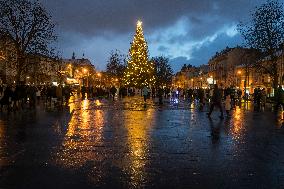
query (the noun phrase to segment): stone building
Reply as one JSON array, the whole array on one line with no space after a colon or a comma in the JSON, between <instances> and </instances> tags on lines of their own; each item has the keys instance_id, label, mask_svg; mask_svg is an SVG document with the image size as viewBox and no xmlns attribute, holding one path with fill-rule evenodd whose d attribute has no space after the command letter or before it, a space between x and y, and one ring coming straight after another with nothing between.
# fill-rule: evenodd
<instances>
[{"instance_id":1,"label":"stone building","mask_svg":"<svg viewBox=\"0 0 284 189\"><path fill-rule=\"evenodd\" d=\"M63 65L62 74L63 72L66 77L66 82L70 84L74 84L88 86L94 85L99 82L101 75L97 73L95 66L91 63L91 61L85 58L76 59L74 52L73 55L71 59L62 59Z\"/></svg>"}]
</instances>

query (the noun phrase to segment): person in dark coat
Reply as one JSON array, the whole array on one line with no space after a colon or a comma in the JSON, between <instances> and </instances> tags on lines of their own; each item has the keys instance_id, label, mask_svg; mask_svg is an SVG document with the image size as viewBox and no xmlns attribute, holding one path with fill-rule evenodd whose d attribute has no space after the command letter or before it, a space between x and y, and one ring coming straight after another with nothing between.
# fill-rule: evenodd
<instances>
[{"instance_id":1,"label":"person in dark coat","mask_svg":"<svg viewBox=\"0 0 284 189\"><path fill-rule=\"evenodd\" d=\"M274 104L275 102L275 110L277 113L279 106L282 106L283 110L284 108L284 92L281 86L280 87L280 84L275 92L274 102L275 100Z\"/></svg>"},{"instance_id":2,"label":"person in dark coat","mask_svg":"<svg viewBox=\"0 0 284 189\"><path fill-rule=\"evenodd\" d=\"M11 92L12 94L10 86L7 86L4 91L4 93L2 99L0 100L1 108L1 112L2 110L4 105L7 105L8 107L8 111L10 111L10 106Z\"/></svg>"},{"instance_id":3,"label":"person in dark coat","mask_svg":"<svg viewBox=\"0 0 284 189\"><path fill-rule=\"evenodd\" d=\"M163 103L163 97L164 91L162 87L159 87L158 90L159 106L160 105L164 104Z\"/></svg>"},{"instance_id":4,"label":"person in dark coat","mask_svg":"<svg viewBox=\"0 0 284 189\"><path fill-rule=\"evenodd\" d=\"M117 91L116 87L114 86L113 85L110 89L110 92L112 96L113 101L114 101L115 95Z\"/></svg>"},{"instance_id":5,"label":"person in dark coat","mask_svg":"<svg viewBox=\"0 0 284 189\"><path fill-rule=\"evenodd\" d=\"M220 89L218 87L216 83L214 86L212 100L212 102L210 106L210 110L208 114L207 112L208 117L210 117L212 112L213 112L214 107L217 106L219 109L221 114L220 117L222 119L224 118L223 114L222 103L222 93Z\"/></svg>"}]
</instances>

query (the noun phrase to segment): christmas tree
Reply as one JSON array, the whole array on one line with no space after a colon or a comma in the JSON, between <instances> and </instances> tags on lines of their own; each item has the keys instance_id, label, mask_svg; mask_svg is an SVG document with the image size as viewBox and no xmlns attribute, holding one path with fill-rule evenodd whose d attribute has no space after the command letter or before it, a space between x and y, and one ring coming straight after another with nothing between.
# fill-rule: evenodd
<instances>
[{"instance_id":1,"label":"christmas tree","mask_svg":"<svg viewBox=\"0 0 284 189\"><path fill-rule=\"evenodd\" d=\"M148 60L148 46L143 34L142 23L143 22L139 21L137 22L136 33L135 35L129 51L129 58L126 70L125 69L123 81L125 85L129 87L141 88L144 86L148 86L153 85L155 81L154 72L154 67L153 63Z\"/></svg>"}]
</instances>

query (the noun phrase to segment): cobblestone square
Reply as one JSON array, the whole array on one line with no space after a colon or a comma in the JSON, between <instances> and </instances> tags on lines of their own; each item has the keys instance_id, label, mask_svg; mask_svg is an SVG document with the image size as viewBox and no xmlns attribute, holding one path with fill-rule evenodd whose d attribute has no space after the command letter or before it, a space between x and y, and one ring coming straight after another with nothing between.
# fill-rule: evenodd
<instances>
[{"instance_id":1,"label":"cobblestone square","mask_svg":"<svg viewBox=\"0 0 284 189\"><path fill-rule=\"evenodd\" d=\"M284 130L280 119L269 111L257 112L239 107L232 112L232 116L223 120L219 119L217 111L213 112L211 120L206 116L206 108L202 111L198 110L197 105L181 101L168 102L161 106L154 104L152 100L148 100L145 107L142 97L134 97L115 101L102 99L90 100L71 99L69 106L59 111L55 109L44 108L43 105L37 106L37 110L27 110L15 113L1 113L0 121L0 188L105 188L284 188Z\"/></svg>"}]
</instances>

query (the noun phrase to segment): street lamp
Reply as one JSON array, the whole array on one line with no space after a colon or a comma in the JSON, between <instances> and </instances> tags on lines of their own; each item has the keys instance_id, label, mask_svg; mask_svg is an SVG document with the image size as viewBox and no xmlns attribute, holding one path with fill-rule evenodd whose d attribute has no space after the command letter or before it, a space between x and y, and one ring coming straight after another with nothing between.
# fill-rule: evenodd
<instances>
[{"instance_id":1,"label":"street lamp","mask_svg":"<svg viewBox=\"0 0 284 189\"><path fill-rule=\"evenodd\" d=\"M68 65L66 69L66 74L69 74L66 76L70 77L73 77L72 66L73 65L69 64Z\"/></svg>"},{"instance_id":2,"label":"street lamp","mask_svg":"<svg viewBox=\"0 0 284 189\"><path fill-rule=\"evenodd\" d=\"M97 76L99 77L100 83L100 87L101 85L101 73L97 73Z\"/></svg>"},{"instance_id":3,"label":"street lamp","mask_svg":"<svg viewBox=\"0 0 284 189\"><path fill-rule=\"evenodd\" d=\"M242 71L240 70L238 72L237 70L237 74L240 76L240 80L241 82L241 77ZM239 85L239 88L241 88L241 83L237 84Z\"/></svg>"},{"instance_id":4,"label":"street lamp","mask_svg":"<svg viewBox=\"0 0 284 189\"><path fill-rule=\"evenodd\" d=\"M83 71L83 73L87 75L87 87L89 87L88 75L89 77L88 69L84 68Z\"/></svg>"},{"instance_id":5,"label":"street lamp","mask_svg":"<svg viewBox=\"0 0 284 189\"><path fill-rule=\"evenodd\" d=\"M29 85L29 81L27 81L31 78L28 76L27 75L26 80Z\"/></svg>"}]
</instances>

